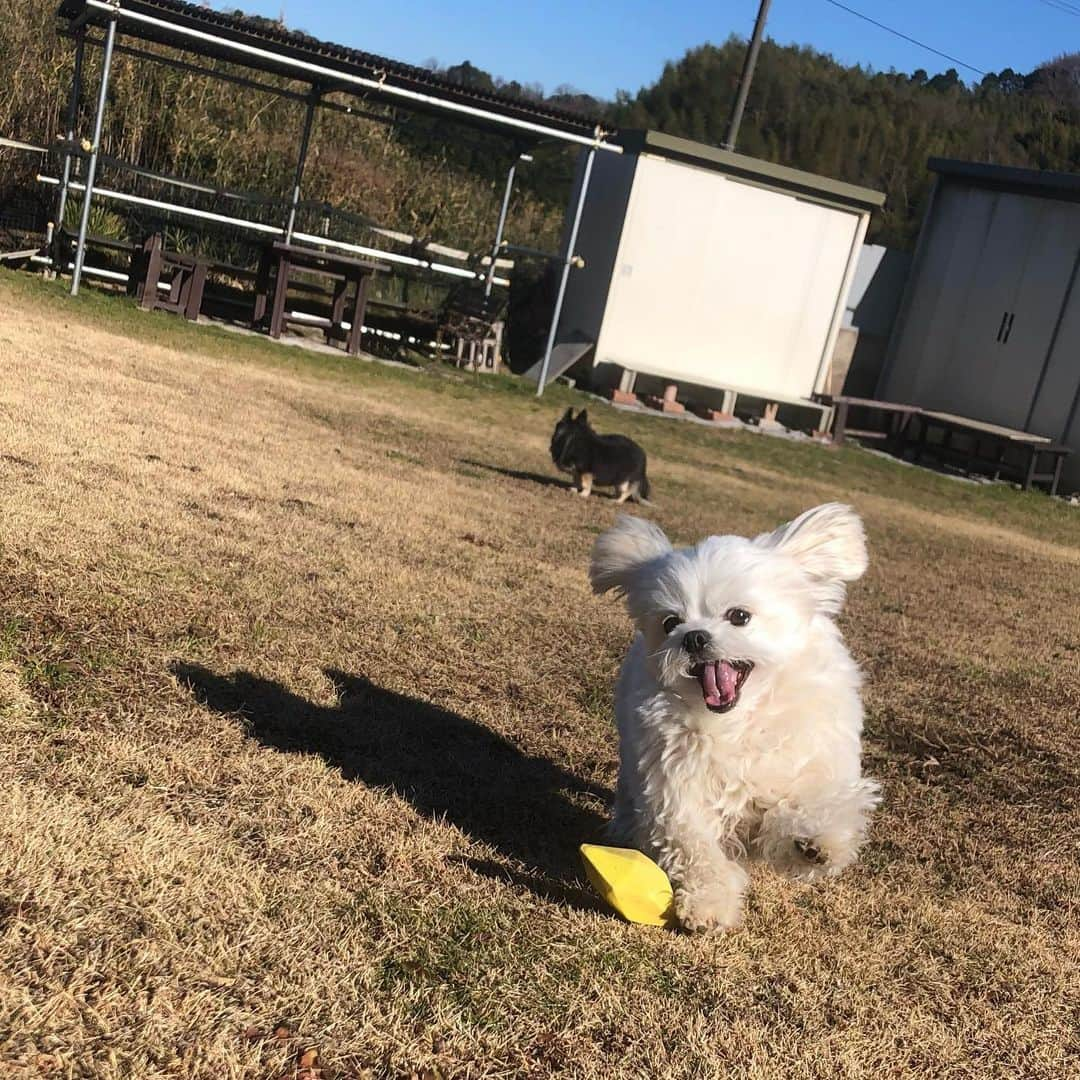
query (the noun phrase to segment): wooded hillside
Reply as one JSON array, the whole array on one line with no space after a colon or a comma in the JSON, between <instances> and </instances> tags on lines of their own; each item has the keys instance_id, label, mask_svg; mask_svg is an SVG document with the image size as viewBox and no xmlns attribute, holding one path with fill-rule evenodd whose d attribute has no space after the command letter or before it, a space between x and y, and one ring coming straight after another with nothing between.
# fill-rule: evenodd
<instances>
[{"instance_id":1,"label":"wooded hillside","mask_svg":"<svg viewBox=\"0 0 1080 1080\"><path fill-rule=\"evenodd\" d=\"M964 85L955 70L930 78L925 71L875 73L859 67L846 67L812 49L764 43L737 146L740 152L885 191L888 197L884 212L873 217L870 239L908 248L916 235L929 182L925 161L934 155L993 163L1063 171L1080 170L1080 54L1062 57L1025 76L1009 70L985 76L976 86ZM618 121L627 126L648 127L718 145L723 141L746 44L733 38L721 46L701 46L666 67L657 82L633 96L623 95L612 110Z\"/></svg>"}]
</instances>

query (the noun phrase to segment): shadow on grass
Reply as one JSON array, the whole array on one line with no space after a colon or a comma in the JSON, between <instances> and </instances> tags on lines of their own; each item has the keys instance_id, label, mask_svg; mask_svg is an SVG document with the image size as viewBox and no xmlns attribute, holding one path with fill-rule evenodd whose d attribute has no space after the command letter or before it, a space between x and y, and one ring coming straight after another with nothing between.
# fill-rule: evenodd
<instances>
[{"instance_id":1,"label":"shadow on grass","mask_svg":"<svg viewBox=\"0 0 1080 1080\"><path fill-rule=\"evenodd\" d=\"M575 804L574 798L608 800L610 792L583 781L547 759L527 755L502 736L476 722L430 704L382 688L361 677L330 670L325 673L338 690L339 704L329 708L306 700L277 683L242 671L222 676L198 665L177 663L171 670L202 704L220 713L243 715L249 733L263 745L282 751L316 753L349 780L393 790L425 817L443 817L472 837L492 846L518 866L474 859L458 860L483 875L526 888L542 898L580 908L596 909L598 902L584 887L577 851L578 843L599 838L604 821L598 813Z\"/></svg>"},{"instance_id":2,"label":"shadow on grass","mask_svg":"<svg viewBox=\"0 0 1080 1080\"><path fill-rule=\"evenodd\" d=\"M573 482L558 477L530 472L504 468L469 459L460 459L458 464L463 466L480 469L514 479L523 480L545 486L562 488L568 490L574 490Z\"/></svg>"}]
</instances>

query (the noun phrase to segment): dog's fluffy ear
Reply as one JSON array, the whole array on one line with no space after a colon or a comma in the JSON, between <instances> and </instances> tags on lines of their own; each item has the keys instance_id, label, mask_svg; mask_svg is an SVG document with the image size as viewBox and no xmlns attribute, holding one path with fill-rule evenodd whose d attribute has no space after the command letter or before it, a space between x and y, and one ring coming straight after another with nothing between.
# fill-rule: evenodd
<instances>
[{"instance_id":1,"label":"dog's fluffy ear","mask_svg":"<svg viewBox=\"0 0 1080 1080\"><path fill-rule=\"evenodd\" d=\"M614 526L599 536L594 544L590 568L590 579L594 592L603 593L614 590L617 595L626 595L631 578L641 567L671 551L672 547L664 532L656 525L641 518L620 514Z\"/></svg>"},{"instance_id":2,"label":"dog's fluffy ear","mask_svg":"<svg viewBox=\"0 0 1080 1080\"><path fill-rule=\"evenodd\" d=\"M576 418L576 423L583 426L588 424L587 410L583 408Z\"/></svg>"},{"instance_id":3,"label":"dog's fluffy ear","mask_svg":"<svg viewBox=\"0 0 1080 1080\"><path fill-rule=\"evenodd\" d=\"M830 614L839 612L844 602L845 584L862 576L869 564L864 530L860 518L850 506L837 503L828 503L809 510L773 532L756 537L755 543L761 546L773 548L794 559L813 582L819 607Z\"/></svg>"},{"instance_id":4,"label":"dog's fluffy ear","mask_svg":"<svg viewBox=\"0 0 1080 1080\"><path fill-rule=\"evenodd\" d=\"M561 418L560 423L567 422L572 422L574 419L573 407L568 407L566 411Z\"/></svg>"}]
</instances>

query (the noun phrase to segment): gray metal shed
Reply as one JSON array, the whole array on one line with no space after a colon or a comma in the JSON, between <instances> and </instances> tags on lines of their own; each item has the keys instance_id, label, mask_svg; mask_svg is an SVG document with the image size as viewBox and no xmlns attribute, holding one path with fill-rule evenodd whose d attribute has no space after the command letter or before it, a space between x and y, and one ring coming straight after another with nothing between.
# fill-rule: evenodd
<instances>
[{"instance_id":1,"label":"gray metal shed","mask_svg":"<svg viewBox=\"0 0 1080 1080\"><path fill-rule=\"evenodd\" d=\"M1076 451L1064 470L1063 489L1080 490L1080 290L1075 283L1080 259L1080 176L931 158L928 166L937 176L876 396L1040 435L1071 446Z\"/></svg>"}]
</instances>

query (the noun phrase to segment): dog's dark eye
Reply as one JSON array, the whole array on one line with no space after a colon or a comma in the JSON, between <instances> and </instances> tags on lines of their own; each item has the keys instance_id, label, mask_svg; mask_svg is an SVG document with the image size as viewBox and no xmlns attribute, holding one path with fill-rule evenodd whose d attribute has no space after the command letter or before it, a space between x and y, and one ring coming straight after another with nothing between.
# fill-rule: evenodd
<instances>
[{"instance_id":1,"label":"dog's dark eye","mask_svg":"<svg viewBox=\"0 0 1080 1080\"><path fill-rule=\"evenodd\" d=\"M725 617L733 626L740 627L747 625L751 619L751 613L741 608L738 607L727 610Z\"/></svg>"},{"instance_id":2,"label":"dog's dark eye","mask_svg":"<svg viewBox=\"0 0 1080 1080\"><path fill-rule=\"evenodd\" d=\"M673 614L668 616L664 619L662 624L665 634L671 634L682 622L682 618Z\"/></svg>"}]
</instances>

